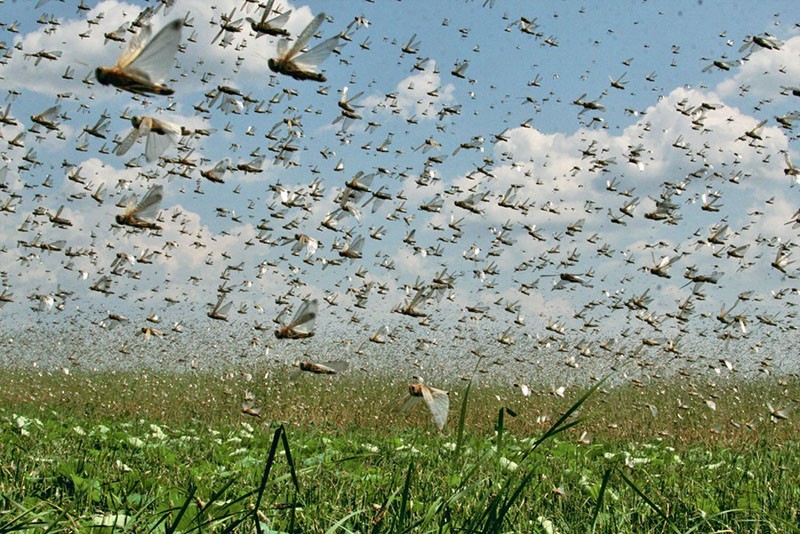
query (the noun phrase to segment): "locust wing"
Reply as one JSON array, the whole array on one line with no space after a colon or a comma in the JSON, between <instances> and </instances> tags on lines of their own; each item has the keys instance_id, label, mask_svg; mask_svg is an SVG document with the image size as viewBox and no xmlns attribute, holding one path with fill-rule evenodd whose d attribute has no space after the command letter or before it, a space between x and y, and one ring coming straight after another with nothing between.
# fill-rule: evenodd
<instances>
[{"instance_id":1,"label":"locust wing","mask_svg":"<svg viewBox=\"0 0 800 534\"><path fill-rule=\"evenodd\" d=\"M287 23L292 12L292 10L287 10L289 11L284 12L270 20L266 21L265 20L269 13L268 11L265 11L262 21L268 23L271 27L278 28L282 28Z\"/></svg>"},{"instance_id":2,"label":"locust wing","mask_svg":"<svg viewBox=\"0 0 800 534\"><path fill-rule=\"evenodd\" d=\"M307 71L316 72L319 65L328 57L338 44L339 36L334 36L324 41L306 52L301 54L294 58L294 63L299 67Z\"/></svg>"},{"instance_id":3,"label":"locust wing","mask_svg":"<svg viewBox=\"0 0 800 534\"><path fill-rule=\"evenodd\" d=\"M441 390L424 385L422 385L422 392L424 400L432 414L433 420L438 429L442 431L446 423L449 410L449 394L445 391Z\"/></svg>"},{"instance_id":4,"label":"locust wing","mask_svg":"<svg viewBox=\"0 0 800 534\"><path fill-rule=\"evenodd\" d=\"M133 213L137 218L145 220L153 219L156 215L163 197L163 186L159 185L152 186L145 195L134 208Z\"/></svg>"},{"instance_id":5,"label":"locust wing","mask_svg":"<svg viewBox=\"0 0 800 534\"><path fill-rule=\"evenodd\" d=\"M177 143L181 136L181 127L173 123L152 119L149 126L147 134L147 141L145 151L145 155L148 162L155 161L171 146ZM159 127L157 133L152 127L155 122Z\"/></svg>"},{"instance_id":6,"label":"locust wing","mask_svg":"<svg viewBox=\"0 0 800 534\"><path fill-rule=\"evenodd\" d=\"M122 156L126 154L139 138L141 135L145 134L143 127L144 120L139 127L133 127L128 134L118 145L114 152L115 155ZM149 119L147 129L149 131Z\"/></svg>"},{"instance_id":7,"label":"locust wing","mask_svg":"<svg viewBox=\"0 0 800 534\"><path fill-rule=\"evenodd\" d=\"M172 66L173 60L181 39L182 19L175 19L163 28L151 39L152 30L149 24L143 26L137 35L132 38L127 48L119 57L115 66L125 72L155 83L161 83L166 79Z\"/></svg>"},{"instance_id":8,"label":"locust wing","mask_svg":"<svg viewBox=\"0 0 800 534\"><path fill-rule=\"evenodd\" d=\"M322 23L326 17L325 13L319 13L306 27L297 38L291 48L288 52L287 57L291 58L298 54L308 43L313 35L317 32ZM287 41L283 39L279 44L278 55L284 56L280 49L280 45L282 42L285 48Z\"/></svg>"},{"instance_id":9,"label":"locust wing","mask_svg":"<svg viewBox=\"0 0 800 534\"><path fill-rule=\"evenodd\" d=\"M314 299L309 301L305 301L299 309L288 326L289 329L298 334L309 335L313 333L318 309L318 299Z\"/></svg>"}]
</instances>

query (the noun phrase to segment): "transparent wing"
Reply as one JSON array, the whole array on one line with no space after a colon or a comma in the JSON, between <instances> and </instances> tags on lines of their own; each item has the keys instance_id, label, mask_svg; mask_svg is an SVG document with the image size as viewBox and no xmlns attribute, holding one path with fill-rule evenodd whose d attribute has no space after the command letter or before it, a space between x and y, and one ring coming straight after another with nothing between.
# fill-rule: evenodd
<instances>
[{"instance_id":1,"label":"transparent wing","mask_svg":"<svg viewBox=\"0 0 800 534\"><path fill-rule=\"evenodd\" d=\"M127 47L120 55L116 62L115 66L119 68L125 68L139 55L150 40L152 33L152 28L150 24L145 24L140 27L140 29L130 40Z\"/></svg>"},{"instance_id":2,"label":"transparent wing","mask_svg":"<svg viewBox=\"0 0 800 534\"><path fill-rule=\"evenodd\" d=\"M309 239L307 243L306 244L306 249L307 255L311 256L315 254L318 248L319 242L315 239Z\"/></svg>"},{"instance_id":3,"label":"transparent wing","mask_svg":"<svg viewBox=\"0 0 800 534\"><path fill-rule=\"evenodd\" d=\"M364 240L363 236L359 236L351 242L349 249L354 252L360 253L362 249L364 244Z\"/></svg>"},{"instance_id":4,"label":"transparent wing","mask_svg":"<svg viewBox=\"0 0 800 534\"><path fill-rule=\"evenodd\" d=\"M262 168L264 163L266 159L264 156L259 156L250 161L248 165L254 168Z\"/></svg>"},{"instance_id":5,"label":"transparent wing","mask_svg":"<svg viewBox=\"0 0 800 534\"><path fill-rule=\"evenodd\" d=\"M447 420L449 409L449 394L445 391L423 385L422 388L423 397L432 414L433 420L440 431L443 430Z\"/></svg>"},{"instance_id":6,"label":"transparent wing","mask_svg":"<svg viewBox=\"0 0 800 534\"><path fill-rule=\"evenodd\" d=\"M296 54L306 46L312 37L318 30L326 16L324 13L319 13L306 27L297 38L290 50L289 55L292 56Z\"/></svg>"},{"instance_id":7,"label":"transparent wing","mask_svg":"<svg viewBox=\"0 0 800 534\"><path fill-rule=\"evenodd\" d=\"M275 321L283 327L286 325L285 320L288 316L288 308L284 308L279 314L276 318Z\"/></svg>"},{"instance_id":8,"label":"transparent wing","mask_svg":"<svg viewBox=\"0 0 800 534\"><path fill-rule=\"evenodd\" d=\"M266 22L271 26L277 28L281 28L287 23L292 12L293 11L289 10ZM266 17L268 12L265 12L265 17Z\"/></svg>"},{"instance_id":9,"label":"transparent wing","mask_svg":"<svg viewBox=\"0 0 800 534\"><path fill-rule=\"evenodd\" d=\"M124 207L126 213L130 213L134 211L137 204L137 198L136 194L131 194L130 196L124 197L121 200L118 205L120 207Z\"/></svg>"},{"instance_id":10,"label":"transparent wing","mask_svg":"<svg viewBox=\"0 0 800 534\"><path fill-rule=\"evenodd\" d=\"M234 302L229 302L225 304L220 308L214 310L215 313L221 316L226 316L231 308L233 303Z\"/></svg>"},{"instance_id":11,"label":"transparent wing","mask_svg":"<svg viewBox=\"0 0 800 534\"><path fill-rule=\"evenodd\" d=\"M271 14L274 2L274 0L268 0L266 4L264 6L264 10L262 14L261 21L262 23L266 21L267 17Z\"/></svg>"},{"instance_id":12,"label":"transparent wing","mask_svg":"<svg viewBox=\"0 0 800 534\"><path fill-rule=\"evenodd\" d=\"M331 362L326 362L320 365L337 373L345 372L349 367L349 363L345 361L333 361Z\"/></svg>"},{"instance_id":13,"label":"transparent wing","mask_svg":"<svg viewBox=\"0 0 800 534\"><path fill-rule=\"evenodd\" d=\"M422 398L409 395L407 395L397 402L398 406L394 411L408 412L410 410L421 402Z\"/></svg>"},{"instance_id":14,"label":"transparent wing","mask_svg":"<svg viewBox=\"0 0 800 534\"><path fill-rule=\"evenodd\" d=\"M55 105L42 112L39 116L42 119L48 121L53 121L57 116L60 111L60 105Z\"/></svg>"},{"instance_id":15,"label":"transparent wing","mask_svg":"<svg viewBox=\"0 0 800 534\"><path fill-rule=\"evenodd\" d=\"M361 105L356 105L354 102L363 96L363 91L361 91L347 100L347 102L351 107L356 108L362 108L365 106Z\"/></svg>"},{"instance_id":16,"label":"transparent wing","mask_svg":"<svg viewBox=\"0 0 800 534\"><path fill-rule=\"evenodd\" d=\"M215 173L224 174L228 169L231 163L230 158L225 158L216 164L213 170Z\"/></svg>"},{"instance_id":17,"label":"transparent wing","mask_svg":"<svg viewBox=\"0 0 800 534\"><path fill-rule=\"evenodd\" d=\"M128 134L119 144L114 152L116 156L121 156L127 153L140 136L140 130L137 128L132 128Z\"/></svg>"},{"instance_id":18,"label":"transparent wing","mask_svg":"<svg viewBox=\"0 0 800 534\"><path fill-rule=\"evenodd\" d=\"M303 54L301 54L294 59L294 63L305 70L315 71L318 66L327 58L337 45L339 38L337 35L324 41Z\"/></svg>"},{"instance_id":19,"label":"transparent wing","mask_svg":"<svg viewBox=\"0 0 800 534\"><path fill-rule=\"evenodd\" d=\"M356 219L359 223L361 220L361 211L356 208L352 206L348 208L348 212L352 214ZM358 199L362 198L359 195Z\"/></svg>"},{"instance_id":20,"label":"transparent wing","mask_svg":"<svg viewBox=\"0 0 800 534\"><path fill-rule=\"evenodd\" d=\"M125 65L124 69L135 72L154 82L160 82L167 78L181 39L182 19L176 19L163 28Z\"/></svg>"},{"instance_id":21,"label":"transparent wing","mask_svg":"<svg viewBox=\"0 0 800 534\"><path fill-rule=\"evenodd\" d=\"M277 44L276 51L277 53L277 57L282 58L286 57L287 49L289 42L287 39L280 39Z\"/></svg>"},{"instance_id":22,"label":"transparent wing","mask_svg":"<svg viewBox=\"0 0 800 534\"><path fill-rule=\"evenodd\" d=\"M360 171L359 172L356 179L354 179L354 183L356 183L365 189L369 188L376 174L372 173L367 175L361 176L364 172Z\"/></svg>"},{"instance_id":23,"label":"transparent wing","mask_svg":"<svg viewBox=\"0 0 800 534\"><path fill-rule=\"evenodd\" d=\"M293 245L291 249L291 252L295 254L299 253L302 249L306 246L302 240L297 240Z\"/></svg>"},{"instance_id":24,"label":"transparent wing","mask_svg":"<svg viewBox=\"0 0 800 534\"><path fill-rule=\"evenodd\" d=\"M179 126L168 122L159 121L160 130L159 133L153 130L148 133L145 154L148 163L154 161L159 157L172 145L178 142L181 135L181 130Z\"/></svg>"},{"instance_id":25,"label":"transparent wing","mask_svg":"<svg viewBox=\"0 0 800 534\"><path fill-rule=\"evenodd\" d=\"M221 295L220 295L216 303L213 307L211 313L218 313L220 310L220 308L225 300L226 296L227 295L223 294Z\"/></svg>"},{"instance_id":26,"label":"transparent wing","mask_svg":"<svg viewBox=\"0 0 800 534\"><path fill-rule=\"evenodd\" d=\"M347 97L348 92L350 87L346 86L342 89L340 101L341 104L356 108L357 107L364 107L360 106L353 105L353 102L359 99L363 95L363 91L358 93L355 95L348 98Z\"/></svg>"},{"instance_id":27,"label":"transparent wing","mask_svg":"<svg viewBox=\"0 0 800 534\"><path fill-rule=\"evenodd\" d=\"M318 299L314 299L309 301L305 301L295 315L288 327L298 333L309 333L313 332L318 308Z\"/></svg>"},{"instance_id":28,"label":"transparent wing","mask_svg":"<svg viewBox=\"0 0 800 534\"><path fill-rule=\"evenodd\" d=\"M163 198L163 186L159 185L155 185L148 190L148 191L138 204L135 210L137 217L144 219L154 218L159 208L159 206Z\"/></svg>"},{"instance_id":29,"label":"transparent wing","mask_svg":"<svg viewBox=\"0 0 800 534\"><path fill-rule=\"evenodd\" d=\"M302 371L299 367L295 367L290 371L288 376L290 381L296 381L302 375Z\"/></svg>"},{"instance_id":30,"label":"transparent wing","mask_svg":"<svg viewBox=\"0 0 800 534\"><path fill-rule=\"evenodd\" d=\"M147 136L150 132L153 127L154 123L154 119L150 117L139 117L139 123L137 127L140 136Z\"/></svg>"},{"instance_id":31,"label":"transparent wing","mask_svg":"<svg viewBox=\"0 0 800 534\"><path fill-rule=\"evenodd\" d=\"M372 337L372 338L384 340L388 337L390 333L389 329L387 325L383 325L376 330Z\"/></svg>"}]
</instances>

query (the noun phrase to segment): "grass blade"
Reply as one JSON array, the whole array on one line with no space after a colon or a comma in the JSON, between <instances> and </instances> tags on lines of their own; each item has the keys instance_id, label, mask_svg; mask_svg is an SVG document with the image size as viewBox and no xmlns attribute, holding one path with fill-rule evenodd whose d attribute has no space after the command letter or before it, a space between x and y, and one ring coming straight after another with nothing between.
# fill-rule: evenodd
<instances>
[{"instance_id":1,"label":"grass blade","mask_svg":"<svg viewBox=\"0 0 800 534\"><path fill-rule=\"evenodd\" d=\"M168 521L165 524L165 532L168 534L172 534L176 530L187 510L195 494L197 489L194 483L190 482L189 488L187 494L187 496L178 512L177 516L171 526Z\"/></svg>"},{"instance_id":2,"label":"grass blade","mask_svg":"<svg viewBox=\"0 0 800 534\"><path fill-rule=\"evenodd\" d=\"M505 484L502 491L493 501L488 508L494 514L494 507L498 505L496 515L487 515L487 521L486 528L491 527L492 531L499 531L502 527L506 516L514 504L519 498L524 490L534 479L536 472L530 467L520 480L513 491L509 493L510 485ZM580 420L566 423L567 419L580 408L583 404L600 386L607 379L607 375L583 394L533 445L521 455L520 463L524 462L542 443L556 435L578 424Z\"/></svg>"},{"instance_id":3,"label":"grass blade","mask_svg":"<svg viewBox=\"0 0 800 534\"><path fill-rule=\"evenodd\" d=\"M300 489L295 466L295 463L292 457L287 435L284 427L281 425L280 429L281 431L281 438L284 449L285 455L288 463L293 484L295 488L295 491L299 493Z\"/></svg>"},{"instance_id":4,"label":"grass blade","mask_svg":"<svg viewBox=\"0 0 800 534\"><path fill-rule=\"evenodd\" d=\"M455 455L456 460L460 459L460 458L464 443L464 430L468 403L472 382L471 378L466 387L460 409L458 422Z\"/></svg>"},{"instance_id":5,"label":"grass blade","mask_svg":"<svg viewBox=\"0 0 800 534\"><path fill-rule=\"evenodd\" d=\"M656 512L671 528L675 532L681 532L666 514L643 492L625 475L625 473L618 468L615 468L622 478L624 482Z\"/></svg>"},{"instance_id":6,"label":"grass blade","mask_svg":"<svg viewBox=\"0 0 800 534\"><path fill-rule=\"evenodd\" d=\"M398 531L403 531L405 526L408 513L408 508L407 510L409 499L411 482L414 464L410 463L407 470L403 490L401 496L401 500L398 521L399 528L395 529Z\"/></svg>"},{"instance_id":7,"label":"grass blade","mask_svg":"<svg viewBox=\"0 0 800 534\"><path fill-rule=\"evenodd\" d=\"M546 440L555 435L564 431L573 426L576 422L569 424L563 424L574 412L578 410L583 403L596 392L599 387L606 381L609 375L607 375L599 381L585 392L548 430L542 437L537 440L537 444Z\"/></svg>"},{"instance_id":8,"label":"grass blade","mask_svg":"<svg viewBox=\"0 0 800 534\"><path fill-rule=\"evenodd\" d=\"M353 532L348 529L345 529L343 525L350 519L353 517L363 513L365 511L363 510L357 510L346 515L326 530L326 534L334 534L340 529L344 530L348 532Z\"/></svg>"},{"instance_id":9,"label":"grass blade","mask_svg":"<svg viewBox=\"0 0 800 534\"><path fill-rule=\"evenodd\" d=\"M475 375L479 367L482 358L479 357L478 361L477 361L466 387L460 409L457 432L456 448L454 457L456 461L460 459L464 443L464 432L468 403L471 389Z\"/></svg>"},{"instance_id":10,"label":"grass blade","mask_svg":"<svg viewBox=\"0 0 800 534\"><path fill-rule=\"evenodd\" d=\"M256 502L252 512L252 516L256 526L256 531L261 534L261 529L259 519L257 513L260 508L261 502L263 498L265 488L274 462L277 449L281 435L284 431L283 425L280 425L275 431L269 451L261 481L257 490Z\"/></svg>"},{"instance_id":11,"label":"grass blade","mask_svg":"<svg viewBox=\"0 0 800 534\"><path fill-rule=\"evenodd\" d=\"M599 493L592 517L592 531L594 532L599 514L602 507L603 500L606 489L612 472L612 468L610 467L606 469L606 470L603 476Z\"/></svg>"}]
</instances>

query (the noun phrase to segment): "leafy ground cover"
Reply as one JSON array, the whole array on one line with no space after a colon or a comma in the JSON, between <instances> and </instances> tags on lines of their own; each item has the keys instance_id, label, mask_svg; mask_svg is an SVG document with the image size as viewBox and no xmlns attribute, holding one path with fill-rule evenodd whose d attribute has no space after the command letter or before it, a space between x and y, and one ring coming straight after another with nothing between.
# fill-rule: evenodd
<instances>
[{"instance_id":1,"label":"leafy ground cover","mask_svg":"<svg viewBox=\"0 0 800 534\"><path fill-rule=\"evenodd\" d=\"M224 375L199 374L39 373L5 370L0 375L0 531L59 531L212 532L644 532L731 531L788 532L800 530L800 441L792 411L800 390L797 380L694 382L682 379L612 387L606 383L564 391L564 398L545 390L524 398L515 387L460 382L453 385L449 426L440 434L423 409L410 414L395 413L390 391L402 397L404 385L385 378L307 376L293 382L280 373L265 380L243 373ZM243 414L242 403L260 416Z\"/></svg>"}]
</instances>

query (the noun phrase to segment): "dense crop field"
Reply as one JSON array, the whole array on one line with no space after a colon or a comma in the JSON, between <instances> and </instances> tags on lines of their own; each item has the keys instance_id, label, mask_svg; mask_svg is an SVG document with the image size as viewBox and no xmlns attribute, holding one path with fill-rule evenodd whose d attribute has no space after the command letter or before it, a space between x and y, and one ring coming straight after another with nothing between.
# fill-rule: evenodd
<instances>
[{"instance_id":1,"label":"dense crop field","mask_svg":"<svg viewBox=\"0 0 800 534\"><path fill-rule=\"evenodd\" d=\"M692 382L675 378L667 382L567 390L563 398L545 391L524 397L512 386L463 382L451 385L450 421L442 434L436 430L423 406L409 414L397 413L391 392L402 398L403 384L376 378L304 376L293 382L280 372L265 379L244 373L224 375L42 374L4 370L0 376L0 531L74 530L198 532L218 531L305 532L667 532L788 532L800 530L800 441L792 409L800 389L798 381ZM242 412L242 402L260 415L248 415Z\"/></svg>"}]
</instances>

